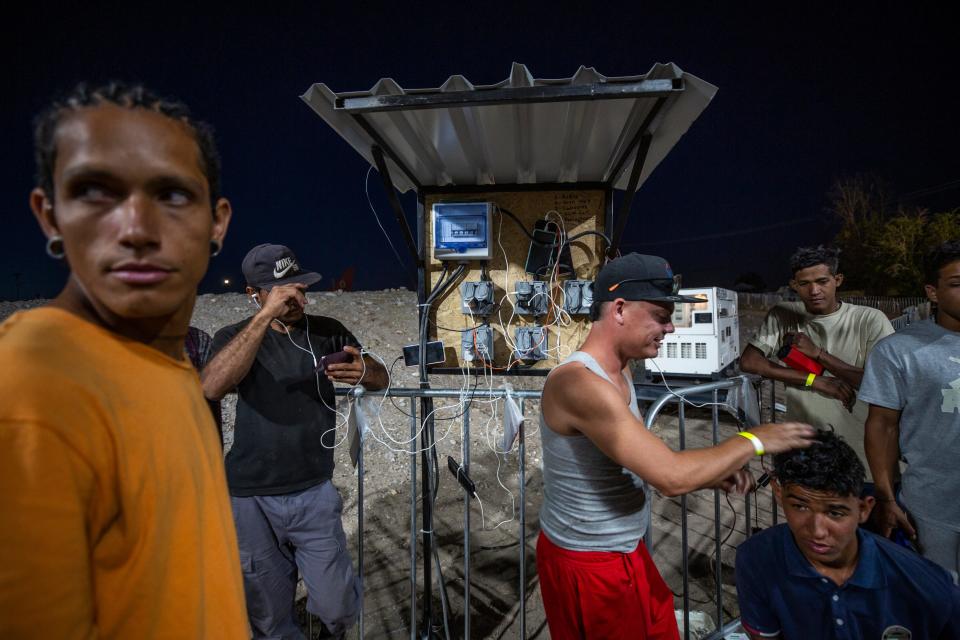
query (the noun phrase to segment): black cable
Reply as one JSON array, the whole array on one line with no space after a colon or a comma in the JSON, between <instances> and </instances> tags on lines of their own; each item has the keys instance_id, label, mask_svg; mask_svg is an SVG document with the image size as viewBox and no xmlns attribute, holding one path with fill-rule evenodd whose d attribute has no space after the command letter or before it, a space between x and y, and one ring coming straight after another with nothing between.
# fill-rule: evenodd
<instances>
[{"instance_id":1,"label":"black cable","mask_svg":"<svg viewBox=\"0 0 960 640\"><path fill-rule=\"evenodd\" d=\"M603 239L606 243L608 248L611 244L611 241L609 237L601 232L594 230L588 230L576 234L567 238L561 247L564 245L569 244L583 237L590 235L595 235Z\"/></svg>"},{"instance_id":2,"label":"black cable","mask_svg":"<svg viewBox=\"0 0 960 640\"><path fill-rule=\"evenodd\" d=\"M529 239L540 244L517 216L507 209L496 205L495 210L500 212L501 214L506 215L511 218Z\"/></svg>"},{"instance_id":3,"label":"black cable","mask_svg":"<svg viewBox=\"0 0 960 640\"><path fill-rule=\"evenodd\" d=\"M437 576L440 587L441 605L443 617L443 627L445 636L445 640L450 640L450 633L448 620L450 611L449 598L446 584L440 564L440 560L438 550L438 545L434 544L432 548L432 554L434 558L434 564L436 568ZM434 500L435 502L436 489L434 491Z\"/></svg>"},{"instance_id":4,"label":"black cable","mask_svg":"<svg viewBox=\"0 0 960 640\"><path fill-rule=\"evenodd\" d=\"M439 325L434 321L430 320L430 324L436 328L452 332L464 333L472 331L478 328L490 325L489 321L485 321L475 326L462 329L458 329L446 327Z\"/></svg>"},{"instance_id":5,"label":"black cable","mask_svg":"<svg viewBox=\"0 0 960 640\"><path fill-rule=\"evenodd\" d=\"M429 533L425 532L431 542L432 555L434 559L441 589L443 623L447 638L449 638L448 611L446 600L446 588L436 546L434 527L434 512L439 484L439 465L433 428L435 420L434 410L422 417L421 428L421 438L428 451L423 451L425 460L424 471L428 475L423 479L427 494L424 498L430 506L429 516L423 515L429 526ZM419 383L421 388L429 388L426 359L426 349L429 315L433 302L444 294L464 273L467 265L462 262L447 278L449 267L446 262L440 282L427 298L421 312L419 327ZM432 619L426 619L425 624L432 628ZM432 576L425 576L425 580L432 580ZM432 407L432 400L427 403Z\"/></svg>"},{"instance_id":6,"label":"black cable","mask_svg":"<svg viewBox=\"0 0 960 640\"><path fill-rule=\"evenodd\" d=\"M737 513L730 499L729 493L725 493L725 498L729 508L733 514L733 521L730 526L730 530L720 543L721 551L723 545L727 542L732 535L734 533L737 521Z\"/></svg>"}]
</instances>

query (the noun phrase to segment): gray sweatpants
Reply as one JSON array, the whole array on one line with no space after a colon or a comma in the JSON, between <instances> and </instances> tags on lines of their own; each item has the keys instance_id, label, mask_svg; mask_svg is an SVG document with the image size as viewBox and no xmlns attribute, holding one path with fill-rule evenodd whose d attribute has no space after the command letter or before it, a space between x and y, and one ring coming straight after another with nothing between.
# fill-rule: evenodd
<instances>
[{"instance_id":1,"label":"gray sweatpants","mask_svg":"<svg viewBox=\"0 0 960 640\"><path fill-rule=\"evenodd\" d=\"M360 580L355 574L341 522L342 499L330 480L296 493L272 496L231 497L237 532L249 620L256 640L301 640L305 637L296 624L294 602L298 571L303 578L308 592L307 610L317 615L334 637L341 637L357 620L361 590Z\"/></svg>"},{"instance_id":2,"label":"gray sweatpants","mask_svg":"<svg viewBox=\"0 0 960 640\"><path fill-rule=\"evenodd\" d=\"M960 573L960 532L944 527L932 522L914 517L914 522L916 526L918 542L921 546L923 556L941 566L952 574L955 584L958 580L958 573Z\"/></svg>"}]
</instances>

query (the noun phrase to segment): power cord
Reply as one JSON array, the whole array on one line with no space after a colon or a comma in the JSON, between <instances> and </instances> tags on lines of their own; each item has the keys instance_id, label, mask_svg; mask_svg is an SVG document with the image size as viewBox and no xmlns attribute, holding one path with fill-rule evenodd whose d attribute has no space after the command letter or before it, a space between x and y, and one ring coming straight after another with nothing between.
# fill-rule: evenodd
<instances>
[{"instance_id":1,"label":"power cord","mask_svg":"<svg viewBox=\"0 0 960 640\"><path fill-rule=\"evenodd\" d=\"M385 236L390 247L404 271L406 271L407 267L402 260L385 229L381 222L372 202L369 191L369 178L374 166L370 166L366 174L364 188L367 201L370 209L379 227Z\"/></svg>"}]
</instances>

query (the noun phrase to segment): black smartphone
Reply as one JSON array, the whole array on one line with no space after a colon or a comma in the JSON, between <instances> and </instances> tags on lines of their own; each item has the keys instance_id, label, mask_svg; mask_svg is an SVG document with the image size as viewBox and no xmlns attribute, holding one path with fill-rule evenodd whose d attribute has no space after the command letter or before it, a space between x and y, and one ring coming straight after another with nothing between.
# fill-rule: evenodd
<instances>
[{"instance_id":1,"label":"black smartphone","mask_svg":"<svg viewBox=\"0 0 960 640\"><path fill-rule=\"evenodd\" d=\"M327 355L321 356L315 369L317 373L324 373L326 369L327 365L348 362L352 360L353 355L345 351L339 351Z\"/></svg>"},{"instance_id":2,"label":"black smartphone","mask_svg":"<svg viewBox=\"0 0 960 640\"><path fill-rule=\"evenodd\" d=\"M443 341L431 341L426 344L426 363L429 365L443 363L445 360ZM419 344L406 345L402 348L405 366L413 366L419 364Z\"/></svg>"},{"instance_id":3,"label":"black smartphone","mask_svg":"<svg viewBox=\"0 0 960 640\"><path fill-rule=\"evenodd\" d=\"M542 278L547 276L559 260L558 275L565 276L572 274L572 262L569 245L564 246L561 253L560 248L560 229L554 222L541 219L536 221L532 235L533 239L530 244L524 270L535 277Z\"/></svg>"},{"instance_id":4,"label":"black smartphone","mask_svg":"<svg viewBox=\"0 0 960 640\"><path fill-rule=\"evenodd\" d=\"M449 471L454 475L465 491L467 491L471 496L476 497L476 489L475 484L469 477L460 465L450 456L447 457Z\"/></svg>"}]
</instances>

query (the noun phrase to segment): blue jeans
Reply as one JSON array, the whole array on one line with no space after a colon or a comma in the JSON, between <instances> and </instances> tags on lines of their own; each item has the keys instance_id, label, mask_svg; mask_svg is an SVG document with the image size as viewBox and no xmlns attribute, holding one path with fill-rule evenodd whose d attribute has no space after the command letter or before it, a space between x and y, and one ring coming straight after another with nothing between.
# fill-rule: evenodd
<instances>
[{"instance_id":1,"label":"blue jeans","mask_svg":"<svg viewBox=\"0 0 960 640\"><path fill-rule=\"evenodd\" d=\"M255 640L301 640L305 637L296 623L294 602L298 569L308 591L307 610L318 616L333 637L341 637L357 620L362 586L355 573L341 523L342 503L339 493L330 480L296 493L272 496L232 497L231 501L237 532L249 620Z\"/></svg>"}]
</instances>

